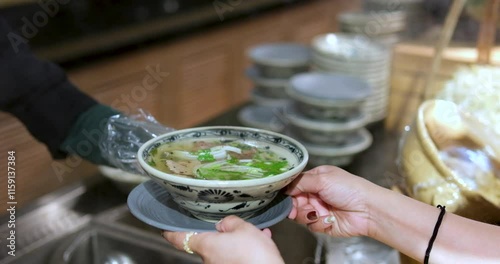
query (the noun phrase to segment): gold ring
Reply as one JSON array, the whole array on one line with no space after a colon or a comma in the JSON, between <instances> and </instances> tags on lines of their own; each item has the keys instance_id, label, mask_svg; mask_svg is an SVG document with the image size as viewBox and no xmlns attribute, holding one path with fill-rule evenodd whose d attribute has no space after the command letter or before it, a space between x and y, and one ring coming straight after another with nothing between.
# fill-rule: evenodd
<instances>
[{"instance_id":1,"label":"gold ring","mask_svg":"<svg viewBox=\"0 0 500 264\"><path fill-rule=\"evenodd\" d=\"M194 252L190 249L189 245L189 241L191 237L199 233L195 232L190 232L188 233L187 233L183 241L183 248L186 252L190 254L194 254Z\"/></svg>"}]
</instances>

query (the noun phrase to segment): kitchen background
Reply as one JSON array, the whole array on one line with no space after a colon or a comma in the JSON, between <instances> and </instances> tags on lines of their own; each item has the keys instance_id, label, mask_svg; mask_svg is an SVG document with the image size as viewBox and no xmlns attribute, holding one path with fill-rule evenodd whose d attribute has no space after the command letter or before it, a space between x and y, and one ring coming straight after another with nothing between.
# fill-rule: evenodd
<instances>
[{"instance_id":1,"label":"kitchen background","mask_svg":"<svg viewBox=\"0 0 500 264\"><path fill-rule=\"evenodd\" d=\"M159 0L137 1L133 0L31 1L1 0L0 15L4 16L40 57L57 62L66 70L69 77L77 86L100 101L115 107L128 114L139 108L146 109L164 125L178 129L199 125L226 112L249 102L254 84L244 73L252 63L246 51L260 44L276 42L291 42L309 45L314 37L326 33L343 31L338 19L342 13L368 8L363 0L265 0L245 1ZM451 1L394 0L386 8L396 8L408 3L412 4L405 26L391 46L392 54L386 116L372 125L381 125L387 134L399 136L410 123L419 104L432 56L432 51ZM42 196L80 181L93 181L99 173L95 166L77 159L53 161L44 146L34 140L20 122L6 114L0 113L0 151L17 150L17 202L21 209ZM449 49L444 54L442 65L436 77L435 88L441 87L460 66L475 63L475 46L480 25L472 11L462 14ZM159 86L144 93L143 80L148 76L155 78ZM0 214L5 214L7 195L3 190L0 196ZM498 52L493 57L492 63L500 63ZM7 190L6 182L1 180L0 189ZM5 171L5 162L0 169Z\"/></svg>"},{"instance_id":2,"label":"kitchen background","mask_svg":"<svg viewBox=\"0 0 500 264\"><path fill-rule=\"evenodd\" d=\"M81 1L43 1L45 5L28 1L2 1L0 13L25 38L40 57L60 63L76 85L99 100L126 112L141 108L148 110L163 124L178 129L197 125L249 100L252 83L243 73L251 63L246 53L248 49L259 44L274 42L293 42L309 45L313 37L323 33L339 31L338 16L344 12L363 9L363 1L327 0L319 1L287 0L231 1L174 0L124 1L108 0L104 1L85 0ZM385 124L389 131L400 132L416 108L426 72L431 56L431 50L451 1L409 1L417 3L405 30L399 34L403 42L394 48L390 97ZM33 140L20 122L1 112L2 151L15 149L19 152L18 176L18 202L20 206L62 186L97 173L95 167L83 161L77 166L55 175L56 168L44 146ZM464 12L455 32L454 40L461 49L448 54L437 80L448 80L458 65L472 62L469 47L473 47L477 38L479 23ZM168 74L157 87L146 95L134 94L134 87L141 86L144 78L149 74L147 67L160 69ZM395 10L408 1L386 1L385 8ZM6 193L0 196L0 206L5 207Z\"/></svg>"}]
</instances>

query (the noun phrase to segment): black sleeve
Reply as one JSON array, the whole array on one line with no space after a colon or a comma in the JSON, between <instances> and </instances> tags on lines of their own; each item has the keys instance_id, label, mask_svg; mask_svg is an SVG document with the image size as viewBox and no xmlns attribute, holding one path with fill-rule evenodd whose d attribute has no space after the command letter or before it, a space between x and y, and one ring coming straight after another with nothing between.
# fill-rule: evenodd
<instances>
[{"instance_id":1,"label":"black sleeve","mask_svg":"<svg viewBox=\"0 0 500 264\"><path fill-rule=\"evenodd\" d=\"M62 158L67 154L59 149L68 135L72 126L80 114L97 104L95 100L80 91L70 82L62 69L53 63L37 59L30 51L27 44L28 40L10 28L4 19L0 16L0 110L8 112L18 118L35 138L45 144L54 158Z\"/></svg>"}]
</instances>

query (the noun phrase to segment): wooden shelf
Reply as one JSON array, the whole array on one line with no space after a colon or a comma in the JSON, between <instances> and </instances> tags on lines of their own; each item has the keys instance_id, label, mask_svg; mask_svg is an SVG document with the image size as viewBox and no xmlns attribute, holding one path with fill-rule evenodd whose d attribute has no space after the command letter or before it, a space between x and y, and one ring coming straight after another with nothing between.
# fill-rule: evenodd
<instances>
[{"instance_id":1,"label":"wooden shelf","mask_svg":"<svg viewBox=\"0 0 500 264\"><path fill-rule=\"evenodd\" d=\"M460 63L473 64L477 62L478 58L478 50L474 47L461 46L458 44L454 45L446 48L443 52L443 59L453 62ZM422 44L408 43L402 43L397 45L395 52L399 54L405 54L423 57L426 58L431 58L434 53L434 49L433 45ZM493 48L491 52L490 61L492 65L500 65L500 46Z\"/></svg>"}]
</instances>

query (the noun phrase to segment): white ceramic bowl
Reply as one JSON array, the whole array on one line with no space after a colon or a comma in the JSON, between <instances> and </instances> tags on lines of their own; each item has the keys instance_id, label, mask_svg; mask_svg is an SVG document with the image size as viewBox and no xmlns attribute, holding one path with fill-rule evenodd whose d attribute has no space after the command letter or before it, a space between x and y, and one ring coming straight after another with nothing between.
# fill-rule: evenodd
<instances>
[{"instance_id":1,"label":"white ceramic bowl","mask_svg":"<svg viewBox=\"0 0 500 264\"><path fill-rule=\"evenodd\" d=\"M355 62L376 62L387 59L390 54L389 50L382 45L360 34L334 33L329 33L317 36L312 41L312 47L315 53L318 53L333 60Z\"/></svg>"},{"instance_id":2,"label":"white ceramic bowl","mask_svg":"<svg viewBox=\"0 0 500 264\"><path fill-rule=\"evenodd\" d=\"M372 93L371 87L364 81L358 78L347 75L328 73L311 72L294 76L291 80L287 90L288 95L294 100L299 111L312 118L344 121L359 115L362 106L364 102Z\"/></svg>"},{"instance_id":3,"label":"white ceramic bowl","mask_svg":"<svg viewBox=\"0 0 500 264\"><path fill-rule=\"evenodd\" d=\"M259 91L260 94L269 98L284 99L289 98L285 91L287 86L289 82L289 79L277 78L267 78L260 75L258 70L255 66L247 69L246 72L247 77L254 83L255 89Z\"/></svg>"},{"instance_id":4,"label":"white ceramic bowl","mask_svg":"<svg viewBox=\"0 0 500 264\"><path fill-rule=\"evenodd\" d=\"M311 64L311 65L315 65L320 67L324 69L339 72L350 72L360 74L366 74L371 75L376 74L377 76L382 75L387 75L391 70L391 66L390 62L382 62L375 64L359 63L337 62L330 60L324 58L324 57L316 56Z\"/></svg>"},{"instance_id":5,"label":"white ceramic bowl","mask_svg":"<svg viewBox=\"0 0 500 264\"><path fill-rule=\"evenodd\" d=\"M308 71L310 58L310 49L306 46L294 43L271 43L257 46L252 48L248 51L248 55L255 65L260 75L270 78L288 78L298 73Z\"/></svg>"},{"instance_id":6,"label":"white ceramic bowl","mask_svg":"<svg viewBox=\"0 0 500 264\"><path fill-rule=\"evenodd\" d=\"M353 133L365 126L368 121L366 115L361 114L344 122L336 122L321 120L317 120L309 118L297 110L295 106L292 104L284 110L284 115L291 126L291 128L298 138L300 138L308 142L320 144L345 144Z\"/></svg>"},{"instance_id":7,"label":"white ceramic bowl","mask_svg":"<svg viewBox=\"0 0 500 264\"><path fill-rule=\"evenodd\" d=\"M251 92L250 96L253 103L260 106L270 107L277 108L282 108L289 104L291 101L290 97L284 98L273 98L262 94L261 90L257 89L253 89Z\"/></svg>"},{"instance_id":8,"label":"white ceramic bowl","mask_svg":"<svg viewBox=\"0 0 500 264\"><path fill-rule=\"evenodd\" d=\"M378 72L360 72L356 70L342 69L341 68L337 69L327 68L318 63L314 63L311 65L311 69L313 72L332 73L346 75L358 78L363 80L369 84L374 88L373 86L378 85L382 83L388 83L390 80L390 71L386 70L381 70Z\"/></svg>"},{"instance_id":9,"label":"white ceramic bowl","mask_svg":"<svg viewBox=\"0 0 500 264\"><path fill-rule=\"evenodd\" d=\"M285 124L282 115L282 109L274 107L255 105L250 105L241 109L238 113L237 119L245 126L268 130L276 132L282 132L285 126Z\"/></svg>"},{"instance_id":10,"label":"white ceramic bowl","mask_svg":"<svg viewBox=\"0 0 500 264\"><path fill-rule=\"evenodd\" d=\"M392 33L399 32L405 29L406 23L406 15L403 11L383 12L376 12L346 12L339 15L338 20L341 28L347 32L352 32L364 34L370 37Z\"/></svg>"},{"instance_id":11,"label":"white ceramic bowl","mask_svg":"<svg viewBox=\"0 0 500 264\"><path fill-rule=\"evenodd\" d=\"M327 69L339 71L349 71L363 73L378 73L392 70L391 69L391 60L392 56L388 54L387 56L375 61L352 61L347 59L333 58L323 54L317 52L313 52L312 56L312 60L311 64L314 64Z\"/></svg>"},{"instance_id":12,"label":"white ceramic bowl","mask_svg":"<svg viewBox=\"0 0 500 264\"><path fill-rule=\"evenodd\" d=\"M274 132L258 129L242 127L219 126L201 127L174 131L150 140L141 146L138 153L138 160L140 165L150 177L165 188L172 196L175 202L194 216L205 221L216 222L228 215L236 215L245 219L251 217L273 200L281 189L290 183L304 168L308 161L308 153L305 147L297 141L287 136ZM184 177L160 171L148 163L153 151L159 146L166 143L192 139L201 140L236 140L269 148L288 161L292 168L280 174L263 178L243 180L207 180Z\"/></svg>"},{"instance_id":13,"label":"white ceramic bowl","mask_svg":"<svg viewBox=\"0 0 500 264\"><path fill-rule=\"evenodd\" d=\"M347 143L341 145L308 143L304 142L303 143L307 150L310 156L309 165L314 166L326 165L343 166L347 166L352 162L356 155L366 150L373 142L372 136L366 128L362 128L351 135ZM293 136L295 134L289 134Z\"/></svg>"}]
</instances>

